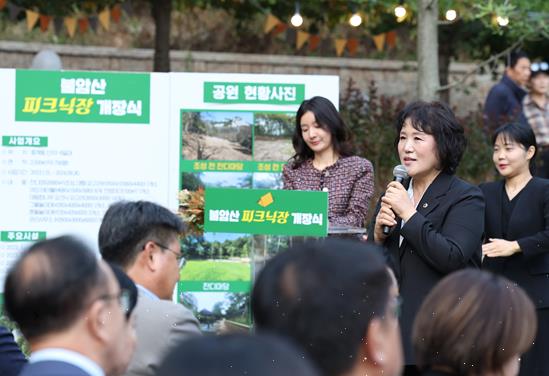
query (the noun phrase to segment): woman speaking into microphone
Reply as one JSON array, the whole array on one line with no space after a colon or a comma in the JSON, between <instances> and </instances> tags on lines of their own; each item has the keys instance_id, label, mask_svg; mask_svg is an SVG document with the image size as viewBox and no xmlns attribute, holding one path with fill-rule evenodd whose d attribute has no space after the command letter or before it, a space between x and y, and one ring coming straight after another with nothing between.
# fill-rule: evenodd
<instances>
[{"instance_id":1,"label":"woman speaking into microphone","mask_svg":"<svg viewBox=\"0 0 549 376\"><path fill-rule=\"evenodd\" d=\"M322 190L328 192L329 198L328 218L330 225L344 225L354 227L363 227L373 189L373 166L367 159L352 155L349 131L334 105L324 97L316 96L302 102L297 112L295 129L292 140L296 155L283 167L283 179L284 189L295 190Z\"/></svg>"},{"instance_id":2,"label":"woman speaking into microphone","mask_svg":"<svg viewBox=\"0 0 549 376\"><path fill-rule=\"evenodd\" d=\"M368 239L386 248L388 261L397 278L403 303L400 322L406 362L405 376L417 374L411 344L411 334L414 318L424 298L438 281L451 272L466 267L481 267L481 248L484 226L484 199L479 188L463 181L454 175L466 146L464 131L451 110L444 104L437 102L415 102L406 106L399 115L396 124L397 133L395 143L399 158L411 179L407 189L398 181L389 182L385 193L378 204L377 211ZM392 230L387 234L382 230L387 226Z\"/></svg>"}]
</instances>

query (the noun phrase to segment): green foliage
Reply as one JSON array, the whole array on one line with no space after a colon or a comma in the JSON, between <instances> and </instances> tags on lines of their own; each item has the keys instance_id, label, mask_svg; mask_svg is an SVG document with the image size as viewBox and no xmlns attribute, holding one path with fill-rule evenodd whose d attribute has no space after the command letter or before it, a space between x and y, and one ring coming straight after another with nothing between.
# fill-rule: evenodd
<instances>
[{"instance_id":1,"label":"green foliage","mask_svg":"<svg viewBox=\"0 0 549 376\"><path fill-rule=\"evenodd\" d=\"M278 113L260 113L255 115L254 119L255 123L255 136L261 136L279 138L287 138L292 136L294 129L294 122L295 116L294 114Z\"/></svg>"},{"instance_id":2,"label":"green foliage","mask_svg":"<svg viewBox=\"0 0 549 376\"><path fill-rule=\"evenodd\" d=\"M244 258L249 257L251 248L251 238L245 236L232 240L226 240L221 243L218 241L209 242L202 237L192 236L188 236L182 239L182 248L184 251L184 256L188 259L192 260L201 259L214 259ZM187 272L187 266L185 269L185 275Z\"/></svg>"}]
</instances>

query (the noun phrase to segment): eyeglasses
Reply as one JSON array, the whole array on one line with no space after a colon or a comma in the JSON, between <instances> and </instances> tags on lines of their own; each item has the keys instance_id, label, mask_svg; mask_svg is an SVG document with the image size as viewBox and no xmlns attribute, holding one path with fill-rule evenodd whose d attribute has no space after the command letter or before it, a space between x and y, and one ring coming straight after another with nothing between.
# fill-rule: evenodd
<instances>
[{"instance_id":1,"label":"eyeglasses","mask_svg":"<svg viewBox=\"0 0 549 376\"><path fill-rule=\"evenodd\" d=\"M549 71L549 63L545 62L536 62L531 64L530 69L532 72L545 71Z\"/></svg>"},{"instance_id":2,"label":"eyeglasses","mask_svg":"<svg viewBox=\"0 0 549 376\"><path fill-rule=\"evenodd\" d=\"M178 262L179 269L181 269L185 266L186 262L186 260L182 253L174 251L168 247L157 242L152 242L155 244L160 248L168 251L174 254L175 255Z\"/></svg>"},{"instance_id":3,"label":"eyeglasses","mask_svg":"<svg viewBox=\"0 0 549 376\"><path fill-rule=\"evenodd\" d=\"M99 296L94 300L105 300L105 301L117 299L119 304L121 308L125 314L125 315L128 320L133 308L131 301L131 295L129 291L125 289L121 289L118 294L104 294Z\"/></svg>"}]
</instances>

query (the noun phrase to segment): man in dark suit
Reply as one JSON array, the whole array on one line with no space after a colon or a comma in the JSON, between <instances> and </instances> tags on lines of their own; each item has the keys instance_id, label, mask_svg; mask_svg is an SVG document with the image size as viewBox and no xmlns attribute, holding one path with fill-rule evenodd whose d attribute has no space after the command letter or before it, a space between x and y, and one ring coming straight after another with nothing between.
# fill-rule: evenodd
<instances>
[{"instance_id":1,"label":"man in dark suit","mask_svg":"<svg viewBox=\"0 0 549 376\"><path fill-rule=\"evenodd\" d=\"M17 376L27 361L20 349L15 342L12 334L5 326L0 326L0 375L7 376Z\"/></svg>"},{"instance_id":2,"label":"man in dark suit","mask_svg":"<svg viewBox=\"0 0 549 376\"><path fill-rule=\"evenodd\" d=\"M178 216L167 209L154 203L145 201L129 202L123 201L112 204L105 214L99 232L99 250L106 261L120 265L136 284L139 291L139 300L136 307L137 348L125 375L146 376L156 376L159 365L168 352L182 340L200 334L199 324L192 312L180 304L176 304L171 301L174 288L180 277L180 269L184 262L180 247L179 235L184 231L184 224Z\"/></svg>"},{"instance_id":3,"label":"man in dark suit","mask_svg":"<svg viewBox=\"0 0 549 376\"><path fill-rule=\"evenodd\" d=\"M133 352L135 340L133 329L125 313L131 311L130 298L127 291L121 289L110 267L81 242L69 236L64 236L36 243L27 250L9 271L5 284L5 310L8 316L17 323L21 331L29 342L32 353L20 376L48 375L63 376L114 376L124 372Z\"/></svg>"}]
</instances>

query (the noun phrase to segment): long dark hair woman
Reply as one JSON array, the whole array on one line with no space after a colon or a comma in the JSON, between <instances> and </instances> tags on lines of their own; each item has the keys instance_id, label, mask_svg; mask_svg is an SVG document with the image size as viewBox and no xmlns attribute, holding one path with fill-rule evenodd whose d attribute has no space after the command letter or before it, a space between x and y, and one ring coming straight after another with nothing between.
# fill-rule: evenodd
<instances>
[{"instance_id":1,"label":"long dark hair woman","mask_svg":"<svg viewBox=\"0 0 549 376\"><path fill-rule=\"evenodd\" d=\"M535 304L539 323L534 345L522 358L520 375L527 376L549 375L549 363L546 358L549 353L549 180L532 177L537 150L535 136L531 128L516 124L506 124L496 130L493 136L493 162L503 180L480 185L486 199L486 214L485 218L486 238L483 247L483 268L503 275L516 282L525 289Z\"/></svg>"},{"instance_id":2,"label":"long dark hair woman","mask_svg":"<svg viewBox=\"0 0 549 376\"><path fill-rule=\"evenodd\" d=\"M284 166L283 173L284 189L297 190L320 190L327 191L329 195L329 206L328 217L330 225L345 225L355 227L363 227L373 189L373 168L371 163L366 159L352 155L349 130L333 104L324 97L317 96L302 102L297 112L295 129L292 141L295 153L288 164Z\"/></svg>"},{"instance_id":3,"label":"long dark hair woman","mask_svg":"<svg viewBox=\"0 0 549 376\"><path fill-rule=\"evenodd\" d=\"M484 202L480 189L454 176L466 145L463 129L447 105L437 102L428 103L419 101L407 105L399 115L396 124L395 149L411 180L407 188L397 181L390 182L378 205L376 216L370 227L368 239L386 248L388 261L399 283L400 293L403 299L402 312L400 323L406 362L405 376L417 374L411 343L411 330L415 315L424 298L437 282L452 271L467 267L480 268L483 230ZM383 230L386 225L393 230L387 235Z\"/></svg>"}]
</instances>

